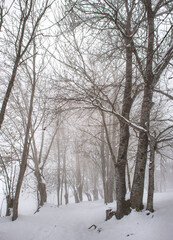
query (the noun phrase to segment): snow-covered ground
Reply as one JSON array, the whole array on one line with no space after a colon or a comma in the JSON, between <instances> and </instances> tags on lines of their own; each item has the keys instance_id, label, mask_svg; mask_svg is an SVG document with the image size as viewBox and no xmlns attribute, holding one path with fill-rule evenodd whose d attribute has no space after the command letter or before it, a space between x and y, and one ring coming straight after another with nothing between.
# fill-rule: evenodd
<instances>
[{"instance_id":1,"label":"snow-covered ground","mask_svg":"<svg viewBox=\"0 0 173 240\"><path fill-rule=\"evenodd\" d=\"M58 208L55 206L48 204L41 209L38 213L30 215L26 211L24 215L20 215L16 221L12 222L9 217L0 218L0 240L91 240L123 240L127 239L140 240L173 240L173 192L159 193L155 193L155 212L149 215L148 216L146 211L138 212L133 211L129 216L127 216L120 220L113 218L111 220L105 221L105 210L112 206L114 207L115 203L105 206L102 200L94 202L85 202L77 204L71 204ZM97 227L96 229L87 229L94 223Z\"/></svg>"}]
</instances>

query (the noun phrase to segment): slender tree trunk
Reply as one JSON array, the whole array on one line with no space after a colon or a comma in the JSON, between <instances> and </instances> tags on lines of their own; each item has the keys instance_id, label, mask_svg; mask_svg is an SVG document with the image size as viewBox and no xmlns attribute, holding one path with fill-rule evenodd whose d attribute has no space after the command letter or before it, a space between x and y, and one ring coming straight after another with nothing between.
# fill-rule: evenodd
<instances>
[{"instance_id":1,"label":"slender tree trunk","mask_svg":"<svg viewBox=\"0 0 173 240\"><path fill-rule=\"evenodd\" d=\"M35 92L36 82L35 65L36 55L34 55L33 58L33 76L32 89L30 101L28 117L28 120L26 128L24 146L22 156L18 180L16 189L15 196L13 204L13 214L12 219L13 221L17 219L18 217L18 209L19 197L23 181L25 172L26 171L28 154L29 150L29 144L30 146L29 139L29 134L31 125L31 121L33 109L33 105ZM34 44L34 50L35 48L35 42Z\"/></svg>"},{"instance_id":2,"label":"slender tree trunk","mask_svg":"<svg viewBox=\"0 0 173 240\"><path fill-rule=\"evenodd\" d=\"M94 173L94 178L93 179L94 183L93 186L94 184L93 193L93 199L94 201L98 200L99 196L98 198L98 190L97 186L98 180L98 173L96 169Z\"/></svg>"},{"instance_id":3,"label":"slender tree trunk","mask_svg":"<svg viewBox=\"0 0 173 240\"><path fill-rule=\"evenodd\" d=\"M34 131L32 129L32 125L31 127L32 137L32 141L33 145L32 146L33 155L33 159L35 166L35 174L37 181L37 188L38 204L38 208L39 210L40 206L43 206L45 202L47 202L46 184L43 181L42 175L41 172L42 171L39 166L39 165L41 162L42 153L44 134L42 136L41 146L41 150L38 157L37 149L34 136Z\"/></svg>"},{"instance_id":4,"label":"slender tree trunk","mask_svg":"<svg viewBox=\"0 0 173 240\"><path fill-rule=\"evenodd\" d=\"M79 159L79 151L78 153L79 149L77 145L77 142L75 142L76 147L75 145L76 151L75 149L76 153L76 183L77 187L76 185L78 196L80 201L83 201L83 186L81 174L81 165Z\"/></svg>"},{"instance_id":5,"label":"slender tree trunk","mask_svg":"<svg viewBox=\"0 0 173 240\"><path fill-rule=\"evenodd\" d=\"M12 73L5 95L2 105L0 113L0 129L1 129L3 121L4 121L5 113L10 96L13 86L15 81L19 63L22 57L25 53L31 42L34 36L34 35L30 39L24 49L22 53L23 41L25 36L26 24L30 15L32 7L32 2L29 4L27 4L28 9L28 13L26 9L25 8L26 12L24 13L21 9L21 13L20 24L18 28L18 32L16 40L16 44L18 44L19 45L15 45L16 51L17 51L13 68ZM1 11L1 17L2 15L2 9ZM1 19L1 23L2 25L2 20L4 19ZM34 32L32 33L34 34Z\"/></svg>"},{"instance_id":6,"label":"slender tree trunk","mask_svg":"<svg viewBox=\"0 0 173 240\"><path fill-rule=\"evenodd\" d=\"M107 202L109 203L113 202L114 189L115 177L115 172L113 162L110 157L108 157L108 161L107 172L108 170L107 177Z\"/></svg>"},{"instance_id":7,"label":"slender tree trunk","mask_svg":"<svg viewBox=\"0 0 173 240\"><path fill-rule=\"evenodd\" d=\"M130 193L131 191L131 184L130 173L128 161L127 162L126 168L127 170L127 175L128 187Z\"/></svg>"},{"instance_id":8,"label":"slender tree trunk","mask_svg":"<svg viewBox=\"0 0 173 240\"><path fill-rule=\"evenodd\" d=\"M18 65L20 60L20 58L21 57L17 56L14 65L10 81L9 82L7 90L5 94L4 100L3 101L0 113L0 129L1 129L3 121L4 121L5 112L6 110L7 104L9 100L10 96L15 80L17 72Z\"/></svg>"},{"instance_id":9,"label":"slender tree trunk","mask_svg":"<svg viewBox=\"0 0 173 240\"><path fill-rule=\"evenodd\" d=\"M62 177L60 187L60 205L62 205L63 201L63 189L64 181L64 177L62 174Z\"/></svg>"},{"instance_id":10,"label":"slender tree trunk","mask_svg":"<svg viewBox=\"0 0 173 240\"><path fill-rule=\"evenodd\" d=\"M12 221L16 220L18 217L18 207L20 191L22 186L23 180L27 165L27 160L29 148L29 132L31 121L32 109L33 99L33 95L32 93L30 105L30 109L28 119L27 127L25 137L24 150L23 148L22 160L21 162L19 175L16 189L15 196L13 204L13 212Z\"/></svg>"},{"instance_id":11,"label":"slender tree trunk","mask_svg":"<svg viewBox=\"0 0 173 240\"><path fill-rule=\"evenodd\" d=\"M155 154L155 146L156 148L155 138L154 140L151 136L150 147L150 157L149 170L149 174L148 191L147 208L145 208L151 212L154 212L153 204L154 190L154 170Z\"/></svg>"},{"instance_id":12,"label":"slender tree trunk","mask_svg":"<svg viewBox=\"0 0 173 240\"><path fill-rule=\"evenodd\" d=\"M37 187L39 195L39 204L38 208L41 206L43 206L45 202L46 203L47 202L47 198L46 185L42 180L42 177L38 169L37 171L36 169L35 174L35 175L37 179Z\"/></svg>"},{"instance_id":13,"label":"slender tree trunk","mask_svg":"<svg viewBox=\"0 0 173 240\"><path fill-rule=\"evenodd\" d=\"M104 197L104 203L107 204L107 196L106 181L106 171L105 167L106 169L105 150L104 135L104 128L102 125L101 130L101 160L102 176L103 185Z\"/></svg>"},{"instance_id":14,"label":"slender tree trunk","mask_svg":"<svg viewBox=\"0 0 173 240\"><path fill-rule=\"evenodd\" d=\"M64 153L64 161L63 168L64 180L65 194L64 196L65 200L65 201L66 206L69 202L68 195L67 180L67 176L66 163L66 153Z\"/></svg>"},{"instance_id":15,"label":"slender tree trunk","mask_svg":"<svg viewBox=\"0 0 173 240\"><path fill-rule=\"evenodd\" d=\"M58 142L57 143L58 153L58 157L57 161L58 159L57 168L57 198L58 208L60 205L60 191L61 179L61 175L60 177L61 173L60 169L61 165L60 152L60 142L59 138L60 140L59 134L60 134L58 130L58 140L57 140Z\"/></svg>"}]
</instances>

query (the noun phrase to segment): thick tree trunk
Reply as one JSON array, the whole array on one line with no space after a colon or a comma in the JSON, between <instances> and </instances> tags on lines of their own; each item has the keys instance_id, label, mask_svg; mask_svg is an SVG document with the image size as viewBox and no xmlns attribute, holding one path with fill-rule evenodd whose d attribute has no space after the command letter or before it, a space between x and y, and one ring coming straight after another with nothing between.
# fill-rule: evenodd
<instances>
[{"instance_id":1,"label":"thick tree trunk","mask_svg":"<svg viewBox=\"0 0 173 240\"><path fill-rule=\"evenodd\" d=\"M121 219L124 215L129 214L130 210L130 205L128 209L127 207L125 199L126 191L126 179L125 175L126 171L125 170L127 162L127 155L129 139L129 127L126 123L120 122L120 137L118 153L117 161L116 178L116 192L117 206L116 217L117 219ZM124 94L122 110L122 116L126 118L127 119L129 119L129 116L132 104L131 92L132 86L132 49L129 47L130 41L129 39L126 39L126 46L127 44L126 51L126 78ZM126 30L130 31L130 25L128 25Z\"/></svg>"}]
</instances>

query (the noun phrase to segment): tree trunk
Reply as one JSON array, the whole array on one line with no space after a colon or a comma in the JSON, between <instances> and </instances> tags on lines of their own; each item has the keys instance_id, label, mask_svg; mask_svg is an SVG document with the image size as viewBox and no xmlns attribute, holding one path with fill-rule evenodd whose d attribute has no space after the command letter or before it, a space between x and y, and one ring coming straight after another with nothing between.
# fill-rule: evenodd
<instances>
[{"instance_id":1,"label":"tree trunk","mask_svg":"<svg viewBox=\"0 0 173 240\"><path fill-rule=\"evenodd\" d=\"M57 204L59 208L60 205L60 194L61 180L61 172L60 170L61 166L60 151L60 142L59 138L60 140L59 134L60 134L58 130L58 137L57 142L58 140L57 144L58 152L58 157L57 161L58 159L57 168Z\"/></svg>"},{"instance_id":2,"label":"tree trunk","mask_svg":"<svg viewBox=\"0 0 173 240\"><path fill-rule=\"evenodd\" d=\"M154 138L153 140L151 136L150 149L150 157L149 170L149 174L148 191L147 208L145 208L151 212L154 212L153 204L154 190L154 170L155 154L155 149L156 145L155 140Z\"/></svg>"},{"instance_id":3,"label":"tree trunk","mask_svg":"<svg viewBox=\"0 0 173 240\"><path fill-rule=\"evenodd\" d=\"M26 171L28 154L29 150L29 144L30 146L29 139L29 133L31 125L31 121L33 109L33 105L35 92L36 82L35 65L36 55L34 55L33 58L33 76L32 89L30 101L28 117L28 120L26 128L24 145L21 162L19 175L17 184L15 196L13 204L13 212L12 221L16 220L18 217L18 209L19 197L23 181L25 172ZM34 52L35 50L35 43L34 45Z\"/></svg>"},{"instance_id":4,"label":"tree trunk","mask_svg":"<svg viewBox=\"0 0 173 240\"><path fill-rule=\"evenodd\" d=\"M99 178L98 173L98 169L95 167L93 170L93 192L92 190L93 196L93 200L95 201L99 199L98 192L98 186L97 188L98 184L98 176Z\"/></svg>"},{"instance_id":5,"label":"tree trunk","mask_svg":"<svg viewBox=\"0 0 173 240\"><path fill-rule=\"evenodd\" d=\"M127 171L127 175L128 187L130 193L131 191L131 184L130 175L130 171L128 161L127 162L126 167Z\"/></svg>"},{"instance_id":6,"label":"tree trunk","mask_svg":"<svg viewBox=\"0 0 173 240\"><path fill-rule=\"evenodd\" d=\"M9 194L7 197L6 195L6 201L7 205L6 210L6 216L10 216L11 214L11 210L13 207L13 200Z\"/></svg>"},{"instance_id":7,"label":"tree trunk","mask_svg":"<svg viewBox=\"0 0 173 240\"><path fill-rule=\"evenodd\" d=\"M19 55L18 57L17 55L16 60L14 64L12 75L8 85L8 87L6 91L4 99L2 105L0 113L0 129L1 129L3 121L4 121L5 112L7 107L7 104L9 100L10 96L15 80L17 72L18 66L20 59Z\"/></svg>"},{"instance_id":8,"label":"tree trunk","mask_svg":"<svg viewBox=\"0 0 173 240\"><path fill-rule=\"evenodd\" d=\"M86 194L88 201L92 201L92 199L90 193L86 192L85 194Z\"/></svg>"},{"instance_id":9,"label":"tree trunk","mask_svg":"<svg viewBox=\"0 0 173 240\"><path fill-rule=\"evenodd\" d=\"M22 161L20 166L20 170L17 184L15 196L13 204L13 212L12 221L16 220L18 217L18 211L19 197L21 188L23 181L24 175L26 170L27 164L27 159L29 146L28 141L25 141L24 151L23 152ZM29 130L28 131L29 133Z\"/></svg>"},{"instance_id":10,"label":"tree trunk","mask_svg":"<svg viewBox=\"0 0 173 240\"><path fill-rule=\"evenodd\" d=\"M77 143L78 142L75 142L76 154L76 183L77 193L80 201L83 201L83 186L81 174L81 165L79 159L79 151L78 153L79 149Z\"/></svg>"},{"instance_id":11,"label":"tree trunk","mask_svg":"<svg viewBox=\"0 0 173 240\"><path fill-rule=\"evenodd\" d=\"M127 155L129 139L129 127L126 123L120 122L120 136L118 154L117 160L116 179L116 192L117 206L116 217L117 219L121 219L124 215L129 214L130 210L130 205L128 210L126 207L125 194L126 196L126 179L125 175L126 171L125 170L127 162ZM132 104L131 92L132 86L132 49L129 47L130 41L129 39L126 39L126 78L124 94L122 110L122 116L126 118L127 119L129 119L129 116ZM130 20L128 25L127 23L127 30L130 34Z\"/></svg>"},{"instance_id":12,"label":"tree trunk","mask_svg":"<svg viewBox=\"0 0 173 240\"><path fill-rule=\"evenodd\" d=\"M107 204L107 195L106 180L106 171L105 167L106 169L105 156L105 145L104 140L105 142L104 137L104 128L102 125L101 130L101 144L100 148L101 146L100 152L101 150L101 161L102 177L103 186L104 196L104 203Z\"/></svg>"},{"instance_id":13,"label":"tree trunk","mask_svg":"<svg viewBox=\"0 0 173 240\"><path fill-rule=\"evenodd\" d=\"M68 195L67 182L67 178L66 163L66 156L64 156L64 171L63 169L64 173L64 178L65 192L65 196L64 194L65 200L65 204L67 205L69 202Z\"/></svg>"},{"instance_id":14,"label":"tree trunk","mask_svg":"<svg viewBox=\"0 0 173 240\"><path fill-rule=\"evenodd\" d=\"M109 160L108 171L107 186L107 202L109 203L113 202L114 198L113 195L114 197L114 187L115 177L115 173L113 163L110 158Z\"/></svg>"},{"instance_id":15,"label":"tree trunk","mask_svg":"<svg viewBox=\"0 0 173 240\"><path fill-rule=\"evenodd\" d=\"M39 198L39 202L38 200L39 205L38 208L41 206L45 205L43 204L47 202L47 197L46 188L46 184L42 181L42 177L39 171L37 171L36 170L35 175L37 179L37 185L38 183L37 187L39 194L38 193Z\"/></svg>"},{"instance_id":16,"label":"tree trunk","mask_svg":"<svg viewBox=\"0 0 173 240\"><path fill-rule=\"evenodd\" d=\"M76 191L75 187L73 187L74 193L75 203L79 203L80 201L78 196L78 192Z\"/></svg>"}]
</instances>

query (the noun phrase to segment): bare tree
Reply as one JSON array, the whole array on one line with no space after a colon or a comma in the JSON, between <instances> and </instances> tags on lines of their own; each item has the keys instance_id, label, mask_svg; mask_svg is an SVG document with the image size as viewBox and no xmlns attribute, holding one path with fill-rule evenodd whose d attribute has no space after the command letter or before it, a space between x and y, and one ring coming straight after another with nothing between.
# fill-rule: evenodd
<instances>
[{"instance_id":1,"label":"bare tree","mask_svg":"<svg viewBox=\"0 0 173 240\"><path fill-rule=\"evenodd\" d=\"M135 55L145 84L144 89L143 104L142 102L140 126L149 130L150 120L150 115L153 104L152 100L153 98L153 92L154 88L160 79L161 75L169 63L172 58L173 52L173 44L171 43L171 39L169 33L169 29L161 40L160 45L164 42L165 38L168 37L167 41L170 46L161 58L155 63L155 53L159 46L154 49L155 41L155 22L157 18L158 11L163 11L163 15L165 14L164 10L167 5L169 1L161 2L163 1L158 1L156 5L153 8L153 1L141 1L143 4L147 14L147 22L146 20L148 34L147 37L147 51L145 57L145 69L142 65L142 61L139 56L139 55L132 41L132 47ZM148 139L148 134L141 132L140 131L139 136L138 148L136 158L136 164L134 177L131 195L131 204L132 208L135 208L140 211L143 207L143 200L144 182L145 170L147 158ZM169 15L169 11L165 13Z\"/></svg>"}]
</instances>

